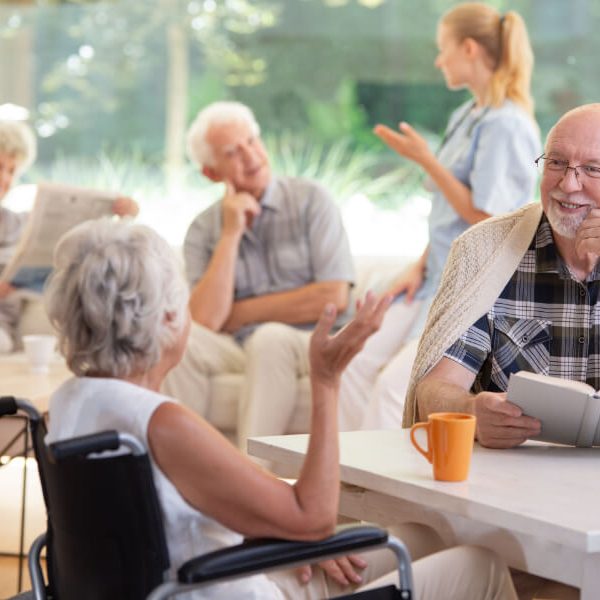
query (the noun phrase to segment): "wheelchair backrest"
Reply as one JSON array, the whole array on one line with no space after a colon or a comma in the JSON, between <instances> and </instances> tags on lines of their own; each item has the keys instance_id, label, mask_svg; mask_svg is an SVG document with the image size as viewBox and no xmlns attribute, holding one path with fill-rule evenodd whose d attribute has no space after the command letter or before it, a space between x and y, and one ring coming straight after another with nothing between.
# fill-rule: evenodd
<instances>
[{"instance_id":1,"label":"wheelchair backrest","mask_svg":"<svg viewBox=\"0 0 600 600\"><path fill-rule=\"evenodd\" d=\"M46 427L41 419L36 423L32 422L32 436L48 515L47 540L47 556L49 588L54 600L142 600L154 587L162 582L170 564L163 527L161 511L154 485L151 466L147 453L140 456L124 454L101 457L75 456L57 461L45 443Z\"/></svg>"}]
</instances>

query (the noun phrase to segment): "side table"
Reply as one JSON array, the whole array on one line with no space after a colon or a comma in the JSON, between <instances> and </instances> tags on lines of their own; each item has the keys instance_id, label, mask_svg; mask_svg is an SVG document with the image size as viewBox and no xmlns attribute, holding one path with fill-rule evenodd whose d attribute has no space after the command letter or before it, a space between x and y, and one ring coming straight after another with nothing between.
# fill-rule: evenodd
<instances>
[{"instance_id":1,"label":"side table","mask_svg":"<svg viewBox=\"0 0 600 600\"><path fill-rule=\"evenodd\" d=\"M61 358L57 355L51 362L48 373L31 373L27 359L23 353L0 355L0 396L13 396L27 399L34 404L39 411L43 413L47 412L49 398L52 393L60 384L72 375ZM23 468L21 498L21 512L18 556L19 554L18 593L22 588L22 576L23 560L25 553L24 544L25 530L27 475L27 458L30 453L30 442L26 418L18 417L4 417L0 422L0 467L5 464L11 459L18 456L23 458Z\"/></svg>"}]
</instances>

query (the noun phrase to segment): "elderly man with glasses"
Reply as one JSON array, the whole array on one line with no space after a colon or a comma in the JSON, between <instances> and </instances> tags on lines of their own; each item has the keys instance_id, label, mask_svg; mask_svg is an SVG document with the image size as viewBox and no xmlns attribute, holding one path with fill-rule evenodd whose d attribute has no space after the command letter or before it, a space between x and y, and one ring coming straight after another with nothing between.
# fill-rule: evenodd
<instances>
[{"instance_id":1,"label":"elderly man with glasses","mask_svg":"<svg viewBox=\"0 0 600 600\"><path fill-rule=\"evenodd\" d=\"M600 389L600 138L600 104L589 104L567 112L549 132L544 154L536 160L541 176L541 204L532 204L508 215L487 220L473 227L455 242L420 344L405 408L404 425L427 418L429 413L442 410L472 413L478 417L477 438L482 445L497 448L515 447L540 432L540 421L524 415L518 407L507 401L506 392L510 374L523 370L585 382Z\"/></svg>"}]
</instances>

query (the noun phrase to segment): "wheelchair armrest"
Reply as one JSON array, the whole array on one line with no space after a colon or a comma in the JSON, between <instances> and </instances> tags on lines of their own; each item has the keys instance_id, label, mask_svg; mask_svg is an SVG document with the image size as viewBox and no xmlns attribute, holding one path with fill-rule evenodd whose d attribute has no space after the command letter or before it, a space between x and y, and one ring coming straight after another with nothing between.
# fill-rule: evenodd
<instances>
[{"instance_id":1,"label":"wheelchair armrest","mask_svg":"<svg viewBox=\"0 0 600 600\"><path fill-rule=\"evenodd\" d=\"M38 420L42 417L39 412L31 403L26 400L20 399L13 396L2 396L0 399L0 417L4 416L13 415L20 411L24 411L31 420Z\"/></svg>"},{"instance_id":2,"label":"wheelchair armrest","mask_svg":"<svg viewBox=\"0 0 600 600\"><path fill-rule=\"evenodd\" d=\"M0 417L6 415L15 415L18 409L15 397L11 396L2 396L0 399Z\"/></svg>"},{"instance_id":3,"label":"wheelchair armrest","mask_svg":"<svg viewBox=\"0 0 600 600\"><path fill-rule=\"evenodd\" d=\"M112 430L105 431L73 438L52 443L49 445L50 453L54 461L59 462L66 459L78 457L82 458L91 453L97 453L109 450L118 450L122 445L128 447L133 455L138 456L146 454L146 447L134 436L127 433L122 433Z\"/></svg>"},{"instance_id":4,"label":"wheelchair armrest","mask_svg":"<svg viewBox=\"0 0 600 600\"><path fill-rule=\"evenodd\" d=\"M84 457L90 453L101 452L107 450L117 450L120 446L119 432L110 430L101 432L77 437L52 443L49 446L51 454L57 462L70 458L77 457Z\"/></svg>"},{"instance_id":5,"label":"wheelchair armrest","mask_svg":"<svg viewBox=\"0 0 600 600\"><path fill-rule=\"evenodd\" d=\"M389 539L386 531L372 526L357 526L343 529L323 540L312 542L293 541L274 539L251 540L235 546L210 553L187 561L178 571L178 581L182 584L202 583L236 575L267 571L275 567L310 563L323 558L341 555L363 549L385 545Z\"/></svg>"}]
</instances>

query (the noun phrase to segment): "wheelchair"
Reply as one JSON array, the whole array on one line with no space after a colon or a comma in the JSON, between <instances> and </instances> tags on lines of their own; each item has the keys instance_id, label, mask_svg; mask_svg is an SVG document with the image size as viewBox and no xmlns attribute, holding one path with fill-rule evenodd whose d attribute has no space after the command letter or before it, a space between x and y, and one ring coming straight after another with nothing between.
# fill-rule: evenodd
<instances>
[{"instance_id":1,"label":"wheelchair","mask_svg":"<svg viewBox=\"0 0 600 600\"><path fill-rule=\"evenodd\" d=\"M46 425L38 411L28 401L4 396L0 400L0 416L21 413L27 415L47 513L47 531L35 540L29 552L28 563L32 584L32 597L37 600L164 600L178 594L198 589L198 598L202 597L201 588L223 581L314 562L358 551L388 548L397 556L400 586L391 585L339 597L360 600L414 600L410 555L403 544L378 527L356 526L341 529L329 538L314 543L272 539L252 540L190 559L177 570L176 578L168 579L170 563L159 502L153 480L151 464L145 446L130 434L107 431L45 445ZM40 559L44 546L46 550L48 581L44 580ZM98 456L104 451L118 451L107 456Z\"/></svg>"}]
</instances>

